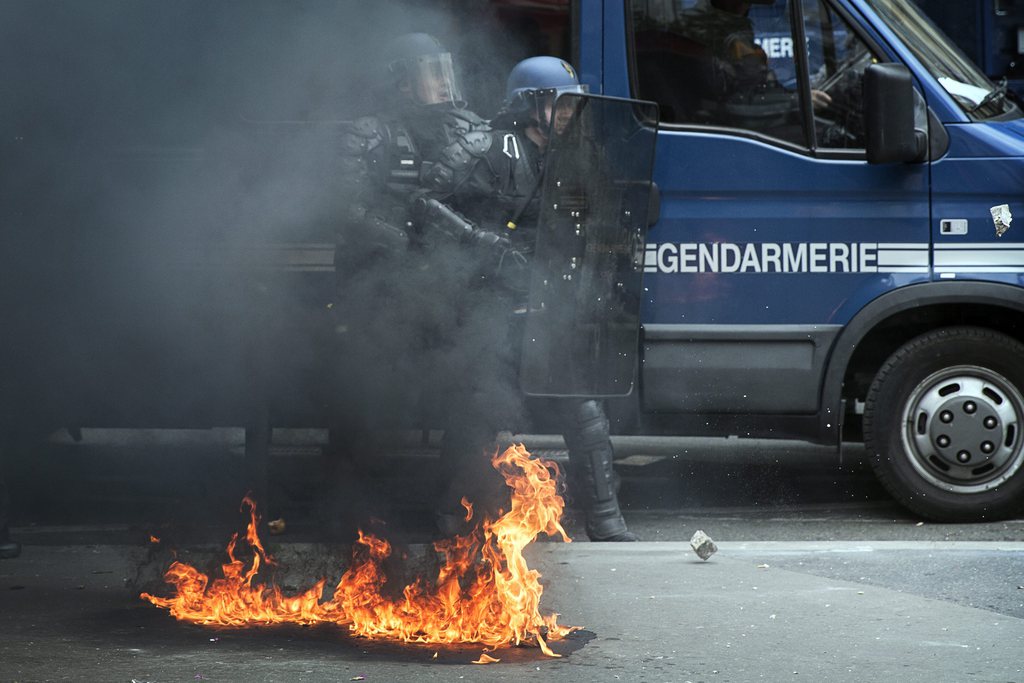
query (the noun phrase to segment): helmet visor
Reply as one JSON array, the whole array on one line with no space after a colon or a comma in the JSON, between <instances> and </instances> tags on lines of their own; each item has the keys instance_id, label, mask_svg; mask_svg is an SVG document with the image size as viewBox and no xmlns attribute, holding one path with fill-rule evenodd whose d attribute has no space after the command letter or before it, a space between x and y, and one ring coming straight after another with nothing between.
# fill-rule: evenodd
<instances>
[{"instance_id":1,"label":"helmet visor","mask_svg":"<svg viewBox=\"0 0 1024 683\"><path fill-rule=\"evenodd\" d=\"M576 104L579 102L578 98L566 98L559 100L559 96L565 93L588 93L588 86L580 84L544 89L533 90L533 96L535 108L534 116L542 131L549 135L552 130L556 134L561 134L568 125L575 113Z\"/></svg>"},{"instance_id":2,"label":"helmet visor","mask_svg":"<svg viewBox=\"0 0 1024 683\"><path fill-rule=\"evenodd\" d=\"M419 104L430 105L448 103L457 103L463 101L462 94L455 76L451 53L440 53L404 60L402 64L405 68L410 97Z\"/></svg>"}]
</instances>

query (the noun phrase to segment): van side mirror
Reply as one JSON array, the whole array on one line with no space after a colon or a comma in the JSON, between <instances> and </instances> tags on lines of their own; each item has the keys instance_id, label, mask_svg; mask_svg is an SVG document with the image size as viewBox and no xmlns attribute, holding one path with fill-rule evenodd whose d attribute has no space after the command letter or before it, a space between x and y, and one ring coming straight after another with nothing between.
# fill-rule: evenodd
<instances>
[{"instance_id":1,"label":"van side mirror","mask_svg":"<svg viewBox=\"0 0 1024 683\"><path fill-rule=\"evenodd\" d=\"M905 65L893 63L871 64L864 72L864 107L867 161L873 164L916 162L926 159L927 137L924 131L915 130L915 100L911 73Z\"/></svg>"}]
</instances>

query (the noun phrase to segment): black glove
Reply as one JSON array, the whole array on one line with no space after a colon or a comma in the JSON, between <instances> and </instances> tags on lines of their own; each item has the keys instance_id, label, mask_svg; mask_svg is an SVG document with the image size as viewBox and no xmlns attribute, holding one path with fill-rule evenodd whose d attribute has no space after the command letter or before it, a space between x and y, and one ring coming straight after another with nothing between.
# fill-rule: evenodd
<instances>
[{"instance_id":1,"label":"black glove","mask_svg":"<svg viewBox=\"0 0 1024 683\"><path fill-rule=\"evenodd\" d=\"M510 291L524 293L529 292L530 275L531 271L530 266L529 253L510 247L497 255L494 271L496 280L501 286Z\"/></svg>"}]
</instances>

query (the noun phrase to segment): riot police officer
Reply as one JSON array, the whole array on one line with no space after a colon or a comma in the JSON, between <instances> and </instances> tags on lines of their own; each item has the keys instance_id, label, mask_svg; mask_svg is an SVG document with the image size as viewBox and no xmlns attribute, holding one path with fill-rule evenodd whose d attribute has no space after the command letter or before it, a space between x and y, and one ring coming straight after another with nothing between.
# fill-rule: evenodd
<instances>
[{"instance_id":1,"label":"riot police officer","mask_svg":"<svg viewBox=\"0 0 1024 683\"><path fill-rule=\"evenodd\" d=\"M402 424L419 409L420 396L440 373L437 349L445 346L431 330L450 328L454 314L446 302L473 271L456 253L466 241L501 259L507 246L492 233L476 230L432 200L422 183L422 173L452 141L489 129L485 120L465 108L450 52L434 37L424 33L411 33L396 38L385 47L374 89L375 113L351 122L341 130L339 160L341 180L338 204L341 214L336 234L335 267L339 297L333 309L339 332L338 385L349 389L331 409L337 422L331 432L339 450L357 452L374 446L366 441L374 431Z\"/></svg>"},{"instance_id":2,"label":"riot police officer","mask_svg":"<svg viewBox=\"0 0 1024 683\"><path fill-rule=\"evenodd\" d=\"M488 227L514 246L517 253L528 254L534 241L544 157L550 136L561 133L573 114L571 107L557 107L556 97L563 92L583 92L574 68L562 59L544 56L526 59L515 66L508 76L504 108L492 122L495 131L464 134L443 150L437 162L424 174L424 185L464 212L475 224ZM587 535L594 541L636 541L638 537L627 529L618 503L609 422L599 401L564 398L545 401L544 407L557 415L569 451L571 492L585 511ZM515 307L525 294L524 269L502 263L498 283L514 293L505 299ZM457 475L473 468L464 462L456 466ZM519 346L516 339L509 344Z\"/></svg>"},{"instance_id":3,"label":"riot police officer","mask_svg":"<svg viewBox=\"0 0 1024 683\"><path fill-rule=\"evenodd\" d=\"M553 408L560 416L563 436L568 447L571 484L570 492L585 512L587 536L596 541L637 541L637 536L628 530L620 510L617 497L617 478L613 469L613 452L610 439L609 422L601 403L597 401L565 398L552 400ZM538 179L543 176L544 154L552 136L562 134L575 112L570 99L558 100L558 95L583 91L574 68L563 60L553 57L541 56L526 59L515 66L508 76L504 109L496 122L509 121L516 132L523 151L520 162L532 166ZM535 220L536 206L527 206L518 217L517 230L522 229L529 210L529 220ZM532 190L532 201L536 201L537 190Z\"/></svg>"}]
</instances>

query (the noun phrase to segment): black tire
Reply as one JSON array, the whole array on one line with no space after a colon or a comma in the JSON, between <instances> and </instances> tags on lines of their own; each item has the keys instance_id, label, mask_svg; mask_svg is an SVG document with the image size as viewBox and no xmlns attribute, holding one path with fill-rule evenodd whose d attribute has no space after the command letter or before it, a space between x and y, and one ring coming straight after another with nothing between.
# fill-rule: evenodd
<instances>
[{"instance_id":1,"label":"black tire","mask_svg":"<svg viewBox=\"0 0 1024 683\"><path fill-rule=\"evenodd\" d=\"M864 434L871 466L880 482L902 504L919 515L935 521L962 522L1003 519L1014 516L1024 508L1024 345L1001 333L979 327L951 327L932 331L909 341L885 361L872 382L865 404Z\"/></svg>"}]
</instances>

